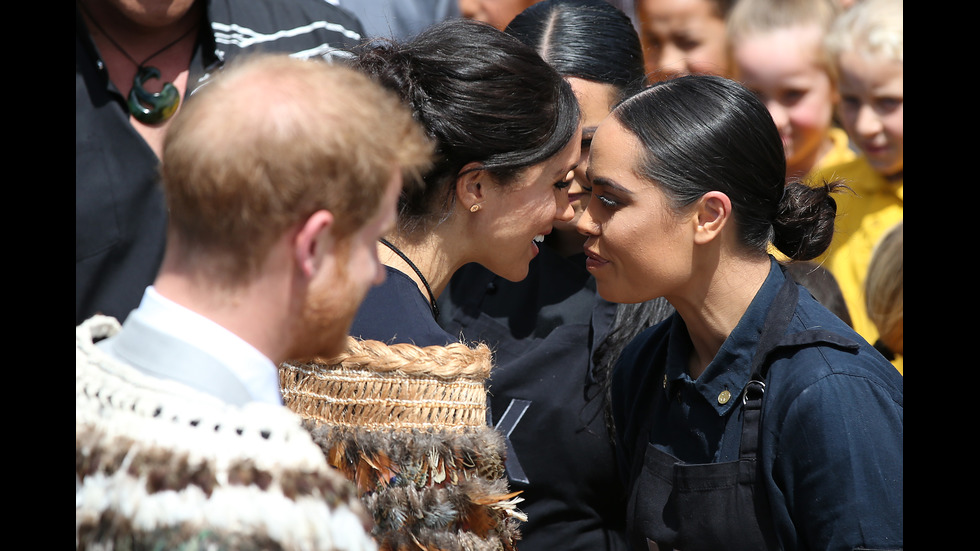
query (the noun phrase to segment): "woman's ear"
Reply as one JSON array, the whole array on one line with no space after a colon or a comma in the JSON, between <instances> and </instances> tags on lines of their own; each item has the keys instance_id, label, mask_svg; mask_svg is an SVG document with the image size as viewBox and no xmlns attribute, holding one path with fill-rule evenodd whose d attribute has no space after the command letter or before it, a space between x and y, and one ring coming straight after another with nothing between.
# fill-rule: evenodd
<instances>
[{"instance_id":1,"label":"woman's ear","mask_svg":"<svg viewBox=\"0 0 980 551\"><path fill-rule=\"evenodd\" d=\"M293 240L293 252L298 269L307 277L312 277L319 267L325 255L333 253L336 247L335 239L332 232L332 227L334 220L332 213L326 210L318 210L308 217L300 226Z\"/></svg>"},{"instance_id":2,"label":"woman's ear","mask_svg":"<svg viewBox=\"0 0 980 551\"><path fill-rule=\"evenodd\" d=\"M482 164L477 162L472 162L466 164L458 173L456 181L456 186L457 202L463 209L470 210L474 205L478 205L485 200L485 182L480 180L485 180L486 174Z\"/></svg>"},{"instance_id":3,"label":"woman's ear","mask_svg":"<svg viewBox=\"0 0 980 551\"><path fill-rule=\"evenodd\" d=\"M702 196L697 202L696 213L695 244L705 244L715 239L721 232L731 218L732 214L732 207L730 199L725 193L718 191L710 191Z\"/></svg>"}]
</instances>

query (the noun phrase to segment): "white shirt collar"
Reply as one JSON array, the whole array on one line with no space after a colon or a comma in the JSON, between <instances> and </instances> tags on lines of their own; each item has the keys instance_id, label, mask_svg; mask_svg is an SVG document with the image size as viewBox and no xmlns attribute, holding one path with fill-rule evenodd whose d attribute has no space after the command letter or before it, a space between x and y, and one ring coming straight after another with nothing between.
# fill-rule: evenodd
<instances>
[{"instance_id":1,"label":"white shirt collar","mask_svg":"<svg viewBox=\"0 0 980 551\"><path fill-rule=\"evenodd\" d=\"M138 316L141 322L173 337L209 353L219 360L242 384L255 401L279 405L283 405L279 383L278 367L255 347L219 324L161 295L151 285L145 291L139 306L129 316Z\"/></svg>"}]
</instances>

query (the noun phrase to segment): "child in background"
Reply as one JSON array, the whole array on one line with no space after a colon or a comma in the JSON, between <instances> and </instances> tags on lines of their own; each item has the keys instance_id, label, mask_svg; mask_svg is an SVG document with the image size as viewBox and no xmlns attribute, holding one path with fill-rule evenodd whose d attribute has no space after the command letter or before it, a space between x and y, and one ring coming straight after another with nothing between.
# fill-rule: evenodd
<instances>
[{"instance_id":1,"label":"child in background","mask_svg":"<svg viewBox=\"0 0 980 551\"><path fill-rule=\"evenodd\" d=\"M849 145L846 132L832 123L838 97L834 72L823 47L823 40L840 9L836 0L739 0L729 14L726 28L734 78L756 94L767 107L780 134L786 158L786 182L808 178L815 169L841 164L855 159L857 155ZM851 320L847 306L838 284L829 270L813 262L788 263L789 258L771 246L769 251L779 260L787 263L789 273L825 306L850 325Z\"/></svg>"},{"instance_id":2,"label":"child in background","mask_svg":"<svg viewBox=\"0 0 980 551\"><path fill-rule=\"evenodd\" d=\"M904 238L903 221L900 221L884 235L874 250L869 264L866 282L866 294L867 312L881 335L874 345L903 375L904 343Z\"/></svg>"},{"instance_id":3,"label":"child in background","mask_svg":"<svg viewBox=\"0 0 980 551\"><path fill-rule=\"evenodd\" d=\"M636 0L635 11L638 23L648 79L652 82L665 80L675 76L691 74L711 74L729 77L730 64L727 48L725 22L734 0Z\"/></svg>"},{"instance_id":4,"label":"child in background","mask_svg":"<svg viewBox=\"0 0 980 551\"><path fill-rule=\"evenodd\" d=\"M838 195L837 233L827 253L819 259L836 277L847 302L854 329L872 344L878 340L879 332L868 316L865 301L865 280L873 249L887 230L903 219L904 191L903 164L903 2L899 0L861 0L838 16L825 41L828 54L837 72L841 99L837 117L861 155L856 159L846 164L819 170L818 177L829 179L842 178L854 191Z\"/></svg>"},{"instance_id":5,"label":"child in background","mask_svg":"<svg viewBox=\"0 0 980 551\"><path fill-rule=\"evenodd\" d=\"M834 75L823 46L823 41L839 10L836 0L738 0L727 19L727 34L732 62L733 77L755 93L767 106L781 135L787 161L787 180L807 177L814 169L852 161L857 155L849 146L847 134L844 130L833 125L833 116L838 97Z\"/></svg>"}]
</instances>

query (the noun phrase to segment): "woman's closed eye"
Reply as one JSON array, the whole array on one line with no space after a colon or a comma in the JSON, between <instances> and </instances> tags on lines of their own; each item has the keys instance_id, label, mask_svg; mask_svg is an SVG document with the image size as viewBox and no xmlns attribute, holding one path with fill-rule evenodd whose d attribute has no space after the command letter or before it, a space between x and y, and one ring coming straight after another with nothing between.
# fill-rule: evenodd
<instances>
[{"instance_id":1,"label":"woman's closed eye","mask_svg":"<svg viewBox=\"0 0 980 551\"><path fill-rule=\"evenodd\" d=\"M602 205L607 208L615 208L621 205L620 203L609 197L602 194L597 193L593 193L594 197L599 200Z\"/></svg>"},{"instance_id":2,"label":"woman's closed eye","mask_svg":"<svg viewBox=\"0 0 980 551\"><path fill-rule=\"evenodd\" d=\"M599 200L602 205L607 208L612 208L616 207L620 205L620 203L607 196L595 191L594 192L595 188L582 185L583 190Z\"/></svg>"},{"instance_id":3,"label":"woman's closed eye","mask_svg":"<svg viewBox=\"0 0 980 551\"><path fill-rule=\"evenodd\" d=\"M555 183L554 186L556 189L561 190L568 188L571 184L574 178L574 169L568 171L563 179Z\"/></svg>"}]
</instances>

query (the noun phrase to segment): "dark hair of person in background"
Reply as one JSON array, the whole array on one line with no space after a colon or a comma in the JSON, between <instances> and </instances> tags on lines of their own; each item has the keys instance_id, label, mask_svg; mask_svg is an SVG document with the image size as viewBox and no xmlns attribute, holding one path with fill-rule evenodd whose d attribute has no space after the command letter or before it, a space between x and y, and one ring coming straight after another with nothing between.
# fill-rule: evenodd
<instances>
[{"instance_id":1,"label":"dark hair of person in background","mask_svg":"<svg viewBox=\"0 0 980 551\"><path fill-rule=\"evenodd\" d=\"M785 264L788 274L798 283L804 287L823 305L851 327L851 317L842 292L836 279L828 269L814 262L793 262Z\"/></svg>"},{"instance_id":2,"label":"dark hair of person in background","mask_svg":"<svg viewBox=\"0 0 980 551\"><path fill-rule=\"evenodd\" d=\"M559 74L612 85L620 89L624 98L646 87L646 79L641 46L630 19L625 13L603 0L545 0L529 7L511 21L505 31L534 48Z\"/></svg>"},{"instance_id":3,"label":"dark hair of person in background","mask_svg":"<svg viewBox=\"0 0 980 551\"><path fill-rule=\"evenodd\" d=\"M436 162L424 177L425 189L402 195L399 206L398 230L408 235L425 230L443 219L450 210L456 178L467 163L476 162L501 182L512 182L521 170L551 158L567 144L578 128L579 112L577 101L570 87L561 79L546 78L551 71L533 51L512 37L484 23L463 19L451 19L431 26L408 42L374 39L355 50L354 67L370 74L386 87L400 94L436 144Z\"/></svg>"}]
</instances>

